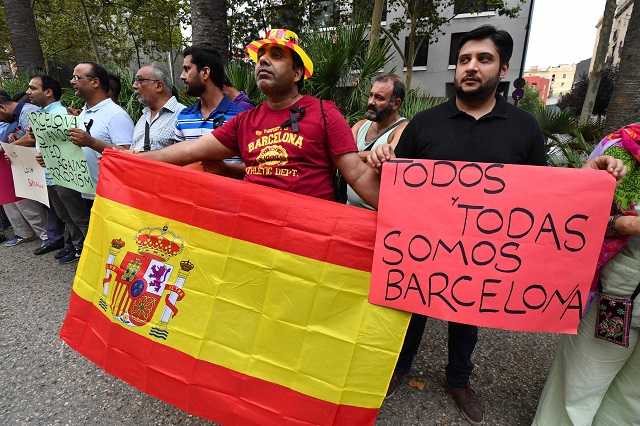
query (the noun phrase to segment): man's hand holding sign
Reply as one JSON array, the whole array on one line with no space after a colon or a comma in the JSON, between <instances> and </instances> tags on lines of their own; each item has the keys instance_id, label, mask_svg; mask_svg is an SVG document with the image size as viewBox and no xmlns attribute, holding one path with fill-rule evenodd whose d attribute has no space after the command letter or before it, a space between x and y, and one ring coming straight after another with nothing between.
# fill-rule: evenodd
<instances>
[{"instance_id":1,"label":"man's hand holding sign","mask_svg":"<svg viewBox=\"0 0 640 426\"><path fill-rule=\"evenodd\" d=\"M514 165L423 160L395 160L385 166L382 179L378 227L370 296L370 302L447 320L490 327L527 331L574 332L585 304L605 230L611 197L615 183L609 174L587 171Z\"/></svg>"}]
</instances>

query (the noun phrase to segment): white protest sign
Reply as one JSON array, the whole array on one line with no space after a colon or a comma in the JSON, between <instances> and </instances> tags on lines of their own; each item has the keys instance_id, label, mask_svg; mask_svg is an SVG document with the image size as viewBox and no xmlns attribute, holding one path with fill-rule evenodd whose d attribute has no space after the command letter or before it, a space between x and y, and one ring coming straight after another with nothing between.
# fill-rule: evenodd
<instances>
[{"instance_id":1,"label":"white protest sign","mask_svg":"<svg viewBox=\"0 0 640 426\"><path fill-rule=\"evenodd\" d=\"M36 148L19 146L3 142L1 142L2 148L11 160L11 166L16 196L37 201L49 207L49 201L44 170L37 162L35 158L37 153Z\"/></svg>"}]
</instances>

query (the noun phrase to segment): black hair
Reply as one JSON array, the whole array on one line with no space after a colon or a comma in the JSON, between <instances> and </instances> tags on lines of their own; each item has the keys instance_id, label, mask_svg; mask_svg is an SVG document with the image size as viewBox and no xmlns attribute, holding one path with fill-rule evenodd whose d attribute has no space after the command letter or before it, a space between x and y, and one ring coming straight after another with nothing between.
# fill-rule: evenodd
<instances>
[{"instance_id":1,"label":"black hair","mask_svg":"<svg viewBox=\"0 0 640 426\"><path fill-rule=\"evenodd\" d=\"M377 77L373 82L387 82L392 81L393 85L392 94L390 102L394 102L397 98L403 101L406 95L406 88L404 83L401 78L394 74L388 74L386 75L382 75Z\"/></svg>"},{"instance_id":2,"label":"black hair","mask_svg":"<svg viewBox=\"0 0 640 426\"><path fill-rule=\"evenodd\" d=\"M0 91L0 105L9 105L14 103L14 102L11 97L10 94L3 90L4 91Z\"/></svg>"},{"instance_id":3,"label":"black hair","mask_svg":"<svg viewBox=\"0 0 640 426\"><path fill-rule=\"evenodd\" d=\"M121 91L121 80L119 76L115 74L111 73L108 73L109 84L111 91L115 94L115 98L118 99Z\"/></svg>"},{"instance_id":4,"label":"black hair","mask_svg":"<svg viewBox=\"0 0 640 426\"><path fill-rule=\"evenodd\" d=\"M513 50L513 39L507 31L501 30L497 30L493 25L483 25L472 30L462 36L458 44L457 55L459 56L462 46L467 42L471 40L478 40L491 39L496 47L500 57L500 65L501 67L510 60Z\"/></svg>"},{"instance_id":5,"label":"black hair","mask_svg":"<svg viewBox=\"0 0 640 426\"><path fill-rule=\"evenodd\" d=\"M224 86L229 87L235 87L228 77L225 74L223 82Z\"/></svg>"},{"instance_id":6,"label":"black hair","mask_svg":"<svg viewBox=\"0 0 640 426\"><path fill-rule=\"evenodd\" d=\"M292 54L293 63L293 67L294 71L297 68L302 68L302 76L300 80L296 83L297 85L298 92L301 92L304 86L305 72L305 68L304 63L301 57L292 49L290 49L290 50Z\"/></svg>"},{"instance_id":7,"label":"black hair","mask_svg":"<svg viewBox=\"0 0 640 426\"><path fill-rule=\"evenodd\" d=\"M25 103L29 102L29 97L24 90L19 92L17 92L11 97L11 101L14 102L25 102Z\"/></svg>"},{"instance_id":8,"label":"black hair","mask_svg":"<svg viewBox=\"0 0 640 426\"><path fill-rule=\"evenodd\" d=\"M54 100L57 101L61 98L62 94L62 90L61 85L57 80L52 77L48 75L36 75L31 78L36 80L36 78L41 80L42 89L43 91L48 90L52 90Z\"/></svg>"},{"instance_id":9,"label":"black hair","mask_svg":"<svg viewBox=\"0 0 640 426\"><path fill-rule=\"evenodd\" d=\"M210 70L210 77L212 81L219 89L223 90L224 71L224 67L222 59L219 52L210 44L206 43L202 43L185 48L183 52L183 58L191 54L191 62L195 65L198 72L200 72L204 67L208 67Z\"/></svg>"},{"instance_id":10,"label":"black hair","mask_svg":"<svg viewBox=\"0 0 640 426\"><path fill-rule=\"evenodd\" d=\"M109 73L104 67L97 63L88 61L83 61L78 64L86 64L91 66L90 77L98 78L101 87L105 93L108 93L110 89Z\"/></svg>"}]
</instances>

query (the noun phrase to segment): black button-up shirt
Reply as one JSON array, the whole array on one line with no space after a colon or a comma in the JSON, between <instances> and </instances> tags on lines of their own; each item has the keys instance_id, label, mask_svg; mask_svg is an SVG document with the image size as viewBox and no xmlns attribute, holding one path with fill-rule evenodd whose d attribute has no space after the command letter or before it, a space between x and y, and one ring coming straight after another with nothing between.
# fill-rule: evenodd
<instances>
[{"instance_id":1,"label":"black button-up shirt","mask_svg":"<svg viewBox=\"0 0 640 426\"><path fill-rule=\"evenodd\" d=\"M491 112L477 120L473 117L459 110L453 98L443 104L416 114L404 130L395 151L397 158L427 159L511 164L547 165L544 143L544 138L539 125L535 118L527 112L507 103L503 96L497 95L495 105Z\"/></svg>"}]
</instances>

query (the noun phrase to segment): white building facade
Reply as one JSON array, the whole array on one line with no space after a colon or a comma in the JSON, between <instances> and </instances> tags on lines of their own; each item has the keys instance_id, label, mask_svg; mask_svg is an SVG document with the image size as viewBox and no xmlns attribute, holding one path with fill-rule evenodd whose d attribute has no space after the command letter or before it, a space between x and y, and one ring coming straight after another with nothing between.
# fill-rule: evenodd
<instances>
[{"instance_id":1,"label":"white building facade","mask_svg":"<svg viewBox=\"0 0 640 426\"><path fill-rule=\"evenodd\" d=\"M514 47L507 76L503 79L497 91L509 99L514 88L512 84L514 80L520 76L529 16L533 0L528 0L523 3L518 18L510 18L500 15L484 2L480 1L484 6L484 11L477 13L458 13L459 10L464 10L464 5L468 4L468 0L457 0L454 5L445 10L445 15L452 18L443 29L445 34L439 36L435 43L429 44L428 40L423 44L414 63L411 88L420 88L423 94L434 97L451 97L454 93L453 84L454 80L458 41L463 34L481 25L492 25L501 30L505 30L513 37ZM397 52L385 72L395 67L395 73L406 79L406 69ZM409 31L408 26L400 32L397 43L407 51ZM402 11L388 10L387 15L387 21L383 22L383 26L388 25L395 18L402 15ZM507 0L506 4L510 7L517 5L517 0Z\"/></svg>"}]
</instances>

